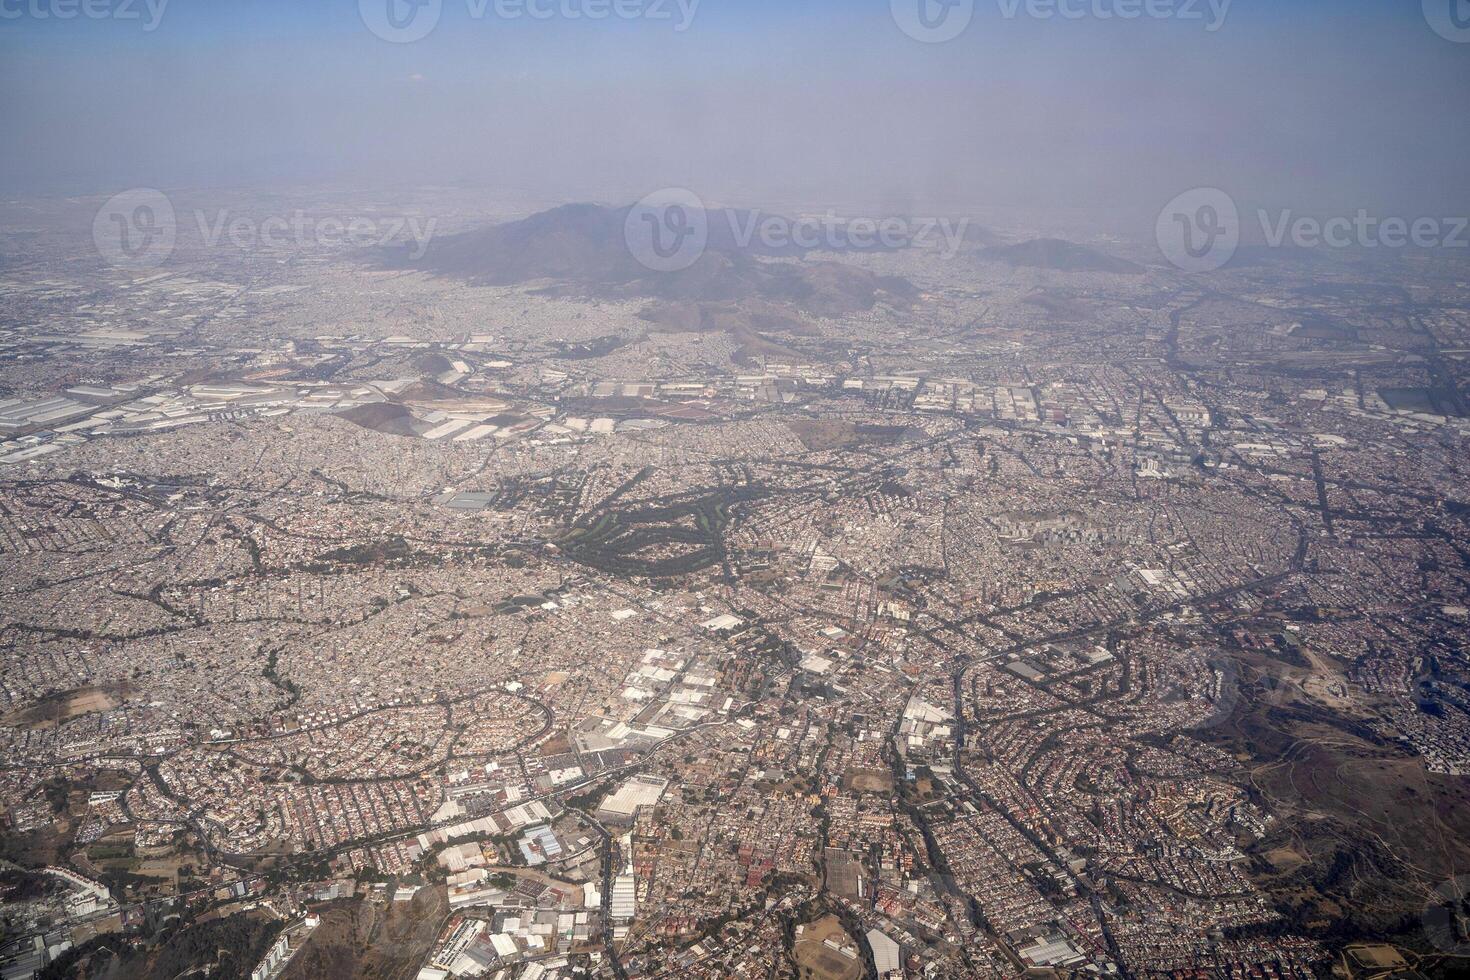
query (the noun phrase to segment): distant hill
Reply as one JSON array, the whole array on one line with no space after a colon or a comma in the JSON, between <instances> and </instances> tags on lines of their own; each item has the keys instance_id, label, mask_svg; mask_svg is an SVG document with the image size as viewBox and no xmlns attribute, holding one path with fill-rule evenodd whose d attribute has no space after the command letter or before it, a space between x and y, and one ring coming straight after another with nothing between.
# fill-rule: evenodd
<instances>
[{"instance_id":1,"label":"distant hill","mask_svg":"<svg viewBox=\"0 0 1470 980\"><path fill-rule=\"evenodd\" d=\"M880 299L906 304L918 294L912 285L902 278L877 276L869 271L834 262L762 261L770 257L799 258L804 252L794 246L767 249L754 241L741 247L732 228L749 227L749 212L715 211L709 215L710 242L704 254L688 269L671 273L653 273L634 258L624 241L624 227L630 208L609 208L591 204L572 204L533 215L525 219L435 240L417 262L408 258L406 250L390 253L390 263L492 286L548 281L552 290L610 298L646 298L699 303L728 303L755 300L784 304L813 315L837 317L872 308Z\"/></svg>"},{"instance_id":2,"label":"distant hill","mask_svg":"<svg viewBox=\"0 0 1470 980\"><path fill-rule=\"evenodd\" d=\"M623 245L623 223L627 211L617 212L591 204L573 204L533 215L523 220L435 239L419 262L403 262L441 275L467 279L487 285L508 285L544 279L562 279L588 283L622 283L646 273Z\"/></svg>"},{"instance_id":3,"label":"distant hill","mask_svg":"<svg viewBox=\"0 0 1470 980\"><path fill-rule=\"evenodd\" d=\"M981 260L1003 262L1014 266L1076 272L1101 272L1117 274L1143 274L1143 266L1107 254L1092 248L1058 239L1038 239L1013 245L988 248L977 254Z\"/></svg>"},{"instance_id":4,"label":"distant hill","mask_svg":"<svg viewBox=\"0 0 1470 980\"><path fill-rule=\"evenodd\" d=\"M978 246L991 246L1001 244L1005 239L992 228L971 223L966 226L963 240L966 244Z\"/></svg>"},{"instance_id":5,"label":"distant hill","mask_svg":"<svg viewBox=\"0 0 1470 980\"><path fill-rule=\"evenodd\" d=\"M410 436L418 434L414 417L408 409L399 404L383 402L359 405L337 413L341 417L364 428L390 435Z\"/></svg>"},{"instance_id":6,"label":"distant hill","mask_svg":"<svg viewBox=\"0 0 1470 980\"><path fill-rule=\"evenodd\" d=\"M753 366L761 355L801 360L798 350L772 339L772 335L784 334L794 338L811 336L814 332L810 325L791 313L788 308L761 300L750 300L740 303L708 303L661 301L652 304L640 315L654 333L694 332L728 334L736 345L734 360L743 366Z\"/></svg>"}]
</instances>

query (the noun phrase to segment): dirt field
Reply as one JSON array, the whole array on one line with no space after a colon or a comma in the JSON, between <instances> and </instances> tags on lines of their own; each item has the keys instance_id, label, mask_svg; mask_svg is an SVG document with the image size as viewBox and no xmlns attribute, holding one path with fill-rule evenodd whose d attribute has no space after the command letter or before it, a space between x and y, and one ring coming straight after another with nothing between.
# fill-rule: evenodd
<instances>
[{"instance_id":1,"label":"dirt field","mask_svg":"<svg viewBox=\"0 0 1470 980\"><path fill-rule=\"evenodd\" d=\"M306 945L293 960L281 980L409 980L416 976L449 911L443 887L421 889L411 902L382 905L359 899L328 909Z\"/></svg>"},{"instance_id":2,"label":"dirt field","mask_svg":"<svg viewBox=\"0 0 1470 980\"><path fill-rule=\"evenodd\" d=\"M882 793L891 793L893 789L893 782L891 773L885 770L865 769L854 768L847 771L844 775L844 780L847 788L861 792Z\"/></svg>"},{"instance_id":3,"label":"dirt field","mask_svg":"<svg viewBox=\"0 0 1470 980\"><path fill-rule=\"evenodd\" d=\"M7 714L0 718L0 724L9 727L26 727L37 730L49 729L63 722L82 715L110 710L119 706L125 698L127 691L122 687L110 688L88 687L55 694L33 705Z\"/></svg>"},{"instance_id":4,"label":"dirt field","mask_svg":"<svg viewBox=\"0 0 1470 980\"><path fill-rule=\"evenodd\" d=\"M1298 926L1324 938L1347 939L1418 935L1417 920L1434 887L1470 863L1470 781L1427 773L1421 760L1367 732L1351 714L1326 710L1309 696L1297 695L1282 703L1246 702L1219 735L1221 747L1249 760L1249 784L1282 819L1264 840L1252 847L1254 878Z\"/></svg>"},{"instance_id":5,"label":"dirt field","mask_svg":"<svg viewBox=\"0 0 1470 980\"><path fill-rule=\"evenodd\" d=\"M859 442L855 425L845 422L797 419L788 421L787 426L809 451L825 451L845 448Z\"/></svg>"},{"instance_id":6,"label":"dirt field","mask_svg":"<svg viewBox=\"0 0 1470 980\"><path fill-rule=\"evenodd\" d=\"M910 431L901 426L884 426L855 424L850 422L814 419L792 419L785 424L810 452L827 451L851 448L862 445L891 445L905 438Z\"/></svg>"},{"instance_id":7,"label":"dirt field","mask_svg":"<svg viewBox=\"0 0 1470 980\"><path fill-rule=\"evenodd\" d=\"M835 916L828 916L811 923L807 924L801 937L795 944L794 957L803 977L818 980L859 980L863 975L863 960L859 957L850 958L826 945L828 939L846 943L855 950L857 945L847 934Z\"/></svg>"}]
</instances>

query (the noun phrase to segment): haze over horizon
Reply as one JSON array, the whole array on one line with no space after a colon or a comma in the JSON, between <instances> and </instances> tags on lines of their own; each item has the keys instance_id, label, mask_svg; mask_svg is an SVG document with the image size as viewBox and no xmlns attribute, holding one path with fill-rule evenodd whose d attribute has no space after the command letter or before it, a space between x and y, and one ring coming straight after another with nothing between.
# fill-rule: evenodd
<instances>
[{"instance_id":1,"label":"haze over horizon","mask_svg":"<svg viewBox=\"0 0 1470 980\"><path fill-rule=\"evenodd\" d=\"M1083 18L1029 16L1027 6L980 0L968 29L947 44L919 43L899 29L887 2L668 2L666 17L588 19L475 16L476 4L447 0L433 32L415 43L390 43L371 33L355 3L222 5L176 0L154 9L138 2L139 19L36 17L42 0L10 1L0 25L0 80L8 91L3 118L13 138L0 166L0 193L113 193L124 188L356 183L387 187L447 183L515 190L553 200L633 200L655 187L688 185L713 200L740 202L840 201L907 212L992 206L1154 212L1172 195L1196 186L1220 186L1248 206L1417 216L1470 213L1464 174L1470 124L1445 107L1470 86L1470 48L1435 34L1418 5L1304 0L1194 4L1199 18L1099 19L1112 4L1076 5Z\"/></svg>"}]
</instances>

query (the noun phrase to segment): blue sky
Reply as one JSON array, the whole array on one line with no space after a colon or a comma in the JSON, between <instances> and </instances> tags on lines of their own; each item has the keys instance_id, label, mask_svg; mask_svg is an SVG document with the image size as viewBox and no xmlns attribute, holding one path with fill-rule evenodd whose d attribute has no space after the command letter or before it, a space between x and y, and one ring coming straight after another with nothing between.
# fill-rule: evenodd
<instances>
[{"instance_id":1,"label":"blue sky","mask_svg":"<svg viewBox=\"0 0 1470 980\"><path fill-rule=\"evenodd\" d=\"M1218 30L1209 32L1210 0L1196 4L1205 20L1035 17L1003 14L1004 0L977 0L969 28L945 44L920 43L901 30L886 0L701 0L687 31L679 32L677 0L666 2L673 19L473 18L469 0L447 0L433 33L415 43L390 44L365 27L357 0L170 0L149 32L147 0L91 0L100 5L132 3L140 18L35 17L62 0L0 0L0 80L6 90L2 121L16 138L0 160L0 190L109 190L127 186L353 181L377 185L454 182L519 188L553 197L606 199L684 182L722 199L847 200L919 208L981 204L1091 208L1147 206L1162 193L1218 184L1245 200L1304 209L1466 210L1470 128L1462 103L1470 85L1470 44L1453 43L1432 31L1417 0L1234 0ZM1131 0L1069 0L1109 12Z\"/></svg>"}]
</instances>

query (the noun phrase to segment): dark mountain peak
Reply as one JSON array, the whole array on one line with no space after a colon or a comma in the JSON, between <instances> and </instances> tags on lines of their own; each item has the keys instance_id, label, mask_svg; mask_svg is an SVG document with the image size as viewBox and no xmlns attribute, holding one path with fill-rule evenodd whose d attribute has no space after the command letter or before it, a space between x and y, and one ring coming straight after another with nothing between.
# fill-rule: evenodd
<instances>
[{"instance_id":1,"label":"dark mountain peak","mask_svg":"<svg viewBox=\"0 0 1470 980\"><path fill-rule=\"evenodd\" d=\"M738 230L752 227L753 213L726 210L709 212L709 243L704 253L687 269L669 273L654 272L637 261L624 238L630 207L614 208L585 203L564 205L512 222L436 239L421 259L411 260L404 251L390 256L392 264L487 285L510 285L551 280L555 291L609 298L652 298L680 301L727 303L757 299L784 304L814 315L837 317L872 308L878 301L908 302L918 294L905 279L878 276L866 270L836 262L764 261L775 257L798 258L805 253L787 248L763 251L755 244L744 245Z\"/></svg>"}]
</instances>

